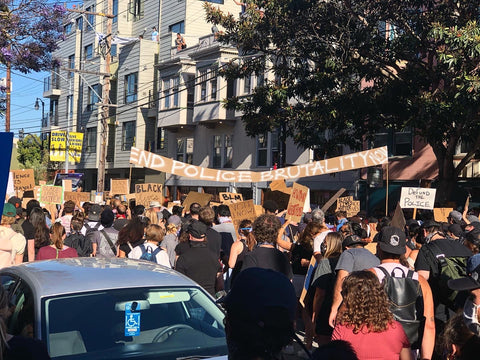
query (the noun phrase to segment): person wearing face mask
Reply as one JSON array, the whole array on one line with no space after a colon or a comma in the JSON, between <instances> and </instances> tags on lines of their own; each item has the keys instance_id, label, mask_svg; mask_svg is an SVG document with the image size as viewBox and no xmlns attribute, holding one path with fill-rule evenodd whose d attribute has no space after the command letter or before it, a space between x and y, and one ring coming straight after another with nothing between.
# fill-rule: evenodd
<instances>
[{"instance_id":1,"label":"person wearing face mask","mask_svg":"<svg viewBox=\"0 0 480 360\"><path fill-rule=\"evenodd\" d=\"M462 271L466 274L466 260L473 254L466 246L459 242L446 237L442 232L440 223L430 220L422 223L423 235L425 243L419 250L415 263L415 270L428 281L432 291L435 309L435 322L438 335L448 319L452 316L459 306L463 305L464 300L460 299L458 295L464 295L461 293L455 294L451 293L445 294L448 289L447 282L449 279L445 269L451 263L456 263L456 270Z\"/></svg>"}]
</instances>

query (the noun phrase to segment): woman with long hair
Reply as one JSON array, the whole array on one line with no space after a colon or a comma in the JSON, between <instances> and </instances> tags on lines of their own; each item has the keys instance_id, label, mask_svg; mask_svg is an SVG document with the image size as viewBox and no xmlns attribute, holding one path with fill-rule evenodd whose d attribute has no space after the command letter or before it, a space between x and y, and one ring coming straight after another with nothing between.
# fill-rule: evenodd
<instances>
[{"instance_id":1,"label":"woman with long hair","mask_svg":"<svg viewBox=\"0 0 480 360\"><path fill-rule=\"evenodd\" d=\"M389 310L389 303L386 293L376 275L369 271L357 271L349 274L343 281L342 288L343 305L340 309L332 336L332 340L344 340L350 342L355 350L360 360L389 360L393 359L408 360L413 360L408 339L400 323L394 320L393 314Z\"/></svg>"},{"instance_id":2,"label":"woman with long hair","mask_svg":"<svg viewBox=\"0 0 480 360\"><path fill-rule=\"evenodd\" d=\"M134 216L130 222L121 229L118 235L117 245L119 246L118 257L128 257L128 253L135 247L143 243L144 241L144 231L149 222L146 217Z\"/></svg>"},{"instance_id":3,"label":"woman with long hair","mask_svg":"<svg viewBox=\"0 0 480 360\"><path fill-rule=\"evenodd\" d=\"M328 321L333 299L333 290L336 276L335 269L339 258L342 252L342 244L343 236L338 232L329 232L326 236L320 247L322 256L317 266L312 282L312 287L314 290L314 297L312 307L312 320L315 327L316 340L319 345L329 343L333 329L329 326Z\"/></svg>"},{"instance_id":4,"label":"woman with long hair","mask_svg":"<svg viewBox=\"0 0 480 360\"><path fill-rule=\"evenodd\" d=\"M46 221L46 217L44 212L41 207L36 207L32 209L30 214L29 219L35 230L34 242L29 241L27 245L28 251L28 260L31 261L35 260L39 250L41 247L50 245L50 239L49 230Z\"/></svg>"},{"instance_id":5,"label":"woman with long hair","mask_svg":"<svg viewBox=\"0 0 480 360\"><path fill-rule=\"evenodd\" d=\"M247 219L241 221L239 225L238 232L237 240L233 243L231 247L230 254L228 262L228 266L232 269L231 280L231 285L233 285L235 278L238 274L242 268L243 260L245 256L248 252L253 250L254 246L256 245L256 241L251 232L252 230L252 221Z\"/></svg>"},{"instance_id":6,"label":"woman with long hair","mask_svg":"<svg viewBox=\"0 0 480 360\"><path fill-rule=\"evenodd\" d=\"M64 241L66 237L66 233L65 229L61 223L55 222L50 229L50 233L51 245L44 246L40 248L36 257L37 260L57 259L62 258L67 258L78 257L77 251L73 248L64 245Z\"/></svg>"}]
</instances>

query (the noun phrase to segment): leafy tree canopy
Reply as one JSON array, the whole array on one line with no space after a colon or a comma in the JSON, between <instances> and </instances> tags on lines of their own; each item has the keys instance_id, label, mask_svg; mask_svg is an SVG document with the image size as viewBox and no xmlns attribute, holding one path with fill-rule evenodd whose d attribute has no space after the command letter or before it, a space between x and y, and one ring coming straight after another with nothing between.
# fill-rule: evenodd
<instances>
[{"instance_id":1,"label":"leafy tree canopy","mask_svg":"<svg viewBox=\"0 0 480 360\"><path fill-rule=\"evenodd\" d=\"M58 47L57 41L63 37L62 17L66 10L62 5L54 5L45 0L16 0L12 2L3 0L0 0L0 63L3 64L10 62L13 69L26 73L32 70L37 71L51 68L55 63L51 57L51 53Z\"/></svg>"},{"instance_id":2,"label":"leafy tree canopy","mask_svg":"<svg viewBox=\"0 0 480 360\"><path fill-rule=\"evenodd\" d=\"M48 160L48 140L43 140L43 146L39 136L31 134L28 134L25 138L17 143L17 158L22 168L27 169L33 169L34 171L36 181L45 179L47 170Z\"/></svg>"},{"instance_id":3,"label":"leafy tree canopy","mask_svg":"<svg viewBox=\"0 0 480 360\"><path fill-rule=\"evenodd\" d=\"M357 150L380 129L389 128L399 130L411 127L433 147L439 167L439 180L452 183L480 147L479 85L480 35L477 20L479 13L479 1L469 0L462 1L414 0L390 1L366 0L359 1L287 0L256 0L247 7L246 13L237 20L206 2L207 20L226 29L218 40L237 46L242 56L222 72L227 78L242 78L251 74L272 71L276 76L277 81L266 81L264 85L255 89L250 97L227 99L227 107L241 109L247 133L251 136L283 126L296 143L307 148L322 144L328 149L334 149L337 144L346 144ZM453 157L460 140L471 145L470 150L462 162L455 167ZM259 9L264 7L264 15Z\"/></svg>"}]
</instances>

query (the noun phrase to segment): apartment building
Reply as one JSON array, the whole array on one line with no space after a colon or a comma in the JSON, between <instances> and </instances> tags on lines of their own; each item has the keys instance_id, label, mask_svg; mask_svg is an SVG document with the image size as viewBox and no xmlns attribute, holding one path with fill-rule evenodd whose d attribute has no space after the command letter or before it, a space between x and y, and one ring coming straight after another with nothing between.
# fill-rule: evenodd
<instances>
[{"instance_id":1,"label":"apartment building","mask_svg":"<svg viewBox=\"0 0 480 360\"><path fill-rule=\"evenodd\" d=\"M81 162L69 165L69 171L86 173L86 190L96 189L102 136L102 86L104 82L106 54L110 50L111 60L110 70L109 117L107 126L105 187L108 191L110 178L130 178L133 183L160 182L165 184L165 194L175 200L191 190L216 194L223 191L236 191L259 202L267 183L221 183L196 181L129 165L130 147L135 146L181 161L205 167L242 170L265 170L281 165L282 152L286 152L286 164L302 164L314 160L314 150L298 149L289 138L284 145L280 140L278 131L251 138L246 136L239 114L225 109L221 101L228 97L246 95L269 74L229 82L218 76L218 70L229 61L242 61L237 49L217 42L210 25L204 21L203 2L194 0L173 0L157 1L135 0L113 0L112 34L107 34L107 18L97 14L107 12L105 1L86 1L67 15L64 22L65 36L54 56L61 60L61 66L45 79L44 97L49 100L46 104L48 111L42 122L42 133L47 134L53 130L66 130L85 134ZM323 203L340 185L351 190L359 172L350 172L302 181L316 190L312 197L312 202ZM233 14L239 14L241 8L229 0L211 0L215 5ZM184 49L178 50L174 43L179 32L188 46ZM105 36L111 36L112 44L111 49L106 48Z\"/></svg>"}]
</instances>

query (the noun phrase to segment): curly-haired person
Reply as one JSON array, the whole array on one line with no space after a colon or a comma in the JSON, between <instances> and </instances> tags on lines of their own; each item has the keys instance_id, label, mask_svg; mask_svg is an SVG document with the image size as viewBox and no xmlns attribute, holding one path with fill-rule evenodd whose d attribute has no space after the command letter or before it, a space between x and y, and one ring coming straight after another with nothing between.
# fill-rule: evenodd
<instances>
[{"instance_id":1,"label":"curly-haired person","mask_svg":"<svg viewBox=\"0 0 480 360\"><path fill-rule=\"evenodd\" d=\"M275 215L263 214L256 218L252 226L252 232L258 246L245 256L242 267L242 271L248 268L254 267L258 267L266 269L271 269L283 273L290 281L293 277L292 268L286 255L277 249L276 246L278 236L281 226L280 220Z\"/></svg>"},{"instance_id":2,"label":"curly-haired person","mask_svg":"<svg viewBox=\"0 0 480 360\"><path fill-rule=\"evenodd\" d=\"M413 359L408 339L400 323L394 320L393 315L389 310L389 303L385 292L374 273L368 271L353 272L346 277L342 285L343 304L340 310L332 336L332 340L344 340L350 342L360 360L379 359L389 360L393 359L408 360Z\"/></svg>"}]
</instances>

